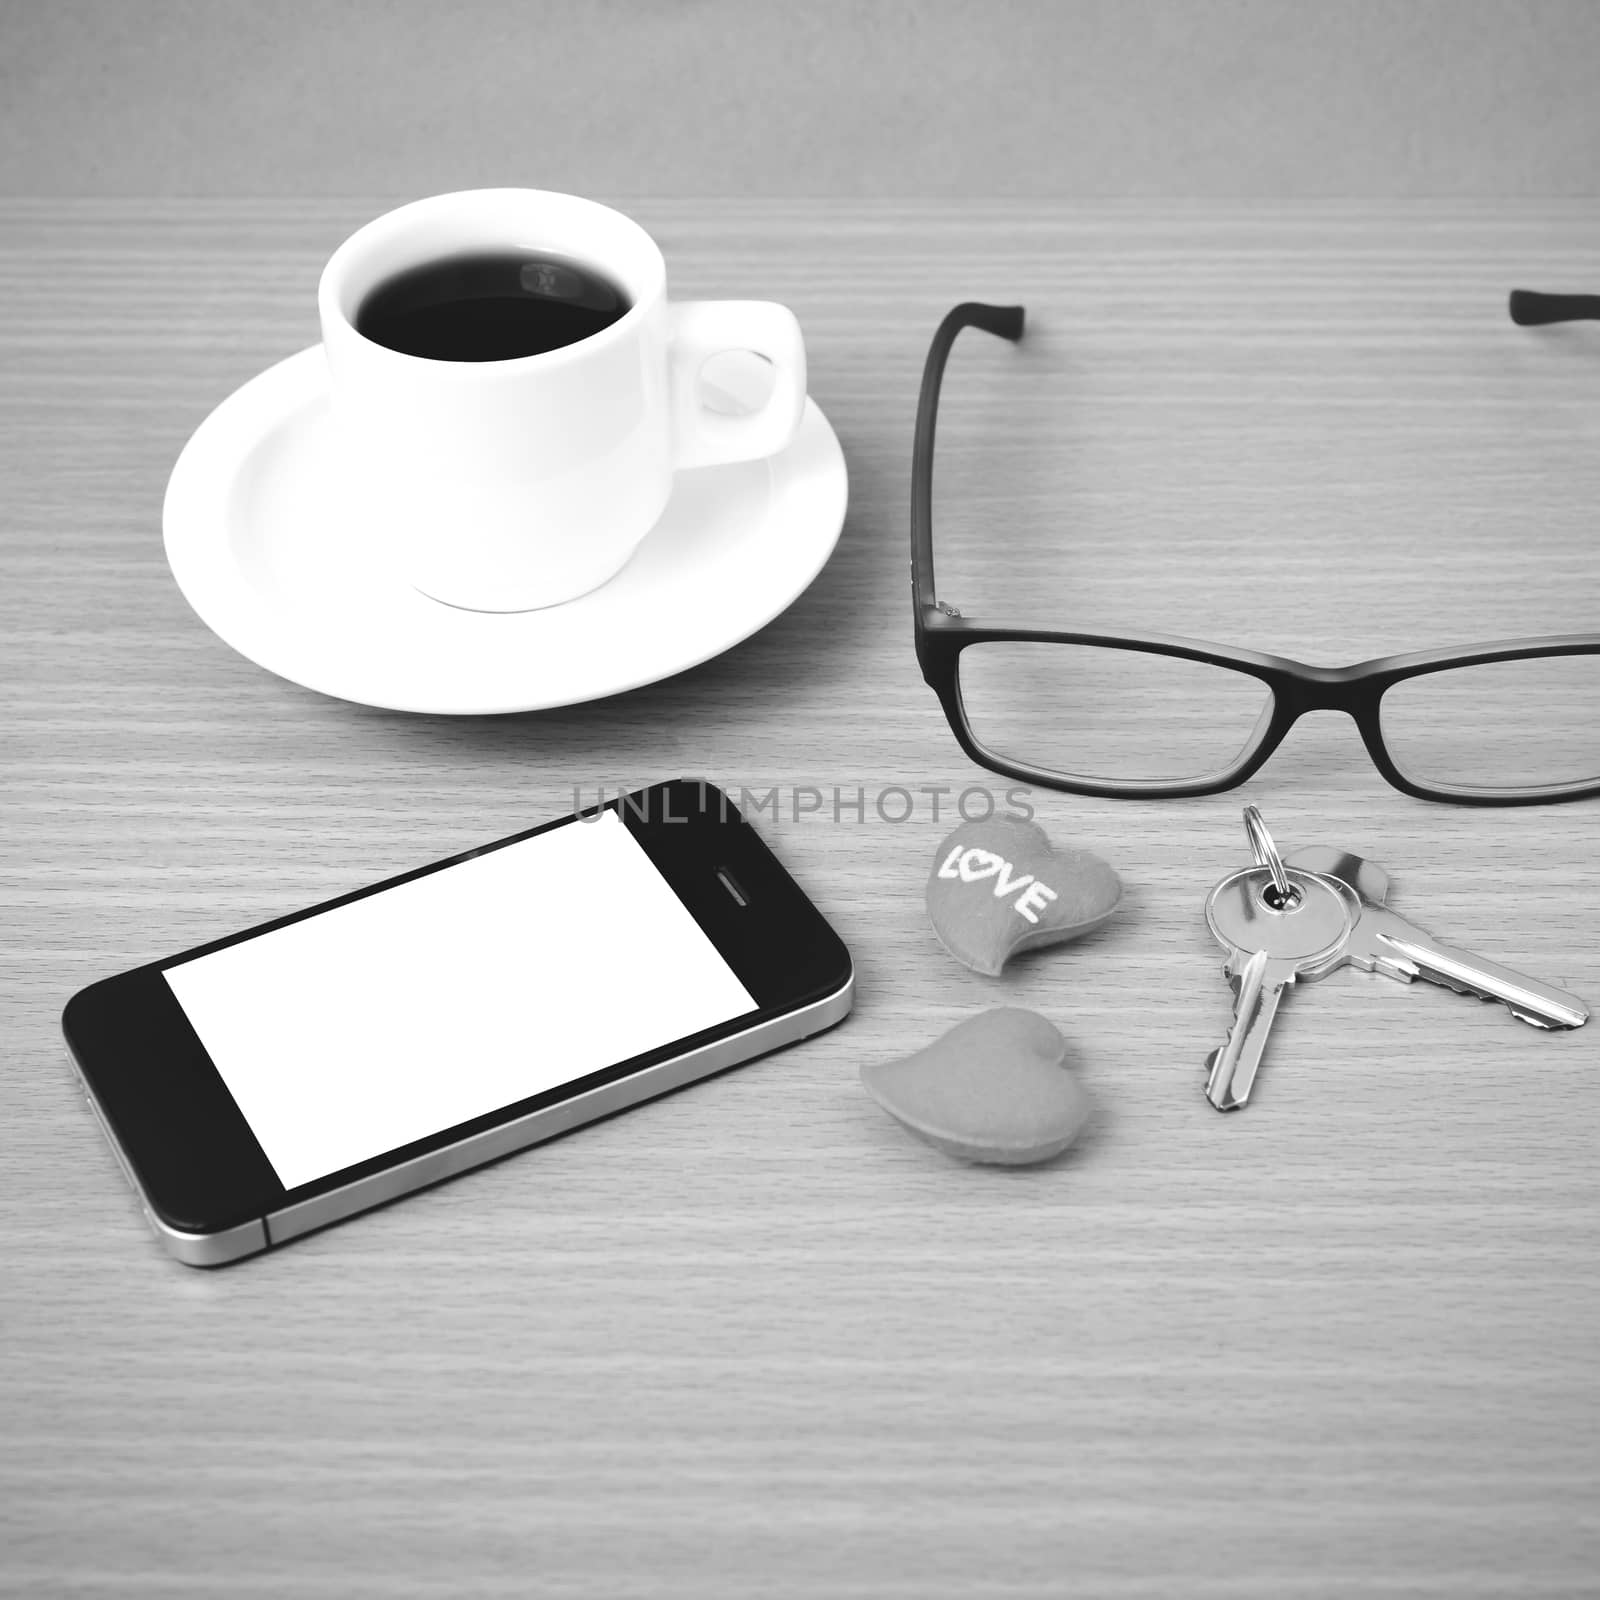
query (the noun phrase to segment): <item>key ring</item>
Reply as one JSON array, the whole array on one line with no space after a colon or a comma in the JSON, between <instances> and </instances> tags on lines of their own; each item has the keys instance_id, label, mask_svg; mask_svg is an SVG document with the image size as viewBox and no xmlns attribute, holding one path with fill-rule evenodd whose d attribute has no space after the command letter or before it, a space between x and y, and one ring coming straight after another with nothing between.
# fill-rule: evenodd
<instances>
[{"instance_id":1,"label":"key ring","mask_svg":"<svg viewBox=\"0 0 1600 1600\"><path fill-rule=\"evenodd\" d=\"M1282 910L1293 904L1297 895L1287 876L1283 861L1266 827L1257 806L1249 805L1244 808L1243 818L1248 839L1256 863L1267 868L1272 876L1272 886L1277 901L1273 909Z\"/></svg>"}]
</instances>

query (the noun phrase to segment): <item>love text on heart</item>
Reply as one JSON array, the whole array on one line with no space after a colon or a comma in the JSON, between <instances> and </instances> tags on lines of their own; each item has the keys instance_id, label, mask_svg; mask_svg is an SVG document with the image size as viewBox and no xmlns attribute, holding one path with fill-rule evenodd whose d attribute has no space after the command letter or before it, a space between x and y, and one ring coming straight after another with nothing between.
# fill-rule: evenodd
<instances>
[{"instance_id":1,"label":"love text on heart","mask_svg":"<svg viewBox=\"0 0 1600 1600\"><path fill-rule=\"evenodd\" d=\"M996 900L1016 895L1012 908L1028 922L1038 924L1039 914L1058 894L1032 874L1017 874L1013 864L994 852L976 847L954 847L938 869L938 878L974 883L994 878L993 893Z\"/></svg>"}]
</instances>

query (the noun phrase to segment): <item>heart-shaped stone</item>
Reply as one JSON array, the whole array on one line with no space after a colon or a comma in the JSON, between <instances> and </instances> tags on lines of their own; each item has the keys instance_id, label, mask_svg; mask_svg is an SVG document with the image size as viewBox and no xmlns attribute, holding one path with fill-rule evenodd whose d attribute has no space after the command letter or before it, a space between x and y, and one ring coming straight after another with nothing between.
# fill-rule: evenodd
<instances>
[{"instance_id":1,"label":"heart-shaped stone","mask_svg":"<svg viewBox=\"0 0 1600 1600\"><path fill-rule=\"evenodd\" d=\"M920 1137L950 1154L974 1162L1017 1166L1047 1160L1067 1149L1087 1123L1091 1100L1077 1075L1065 1065L1070 1047L1058 1029L1039 1013L1017 1008L996 1008L969 1017L911 1056L862 1067L860 1076L868 1093L888 1112Z\"/></svg>"},{"instance_id":2,"label":"heart-shaped stone","mask_svg":"<svg viewBox=\"0 0 1600 1600\"><path fill-rule=\"evenodd\" d=\"M1123 893L1119 877L1105 861L1087 850L1054 848L1038 823L1015 817L997 817L960 825L941 844L927 884L926 905L934 929L943 944L958 959L983 974L998 975L1009 958L1021 950L1077 938L1099 927L1113 913Z\"/></svg>"}]
</instances>

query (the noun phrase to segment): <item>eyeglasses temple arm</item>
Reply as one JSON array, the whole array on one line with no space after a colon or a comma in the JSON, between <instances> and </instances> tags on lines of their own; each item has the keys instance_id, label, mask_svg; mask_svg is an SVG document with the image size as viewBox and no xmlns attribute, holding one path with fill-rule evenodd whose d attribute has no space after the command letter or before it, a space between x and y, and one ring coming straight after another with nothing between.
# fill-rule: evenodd
<instances>
[{"instance_id":1,"label":"eyeglasses temple arm","mask_svg":"<svg viewBox=\"0 0 1600 1600\"><path fill-rule=\"evenodd\" d=\"M1511 320L1518 325L1529 326L1580 320L1600 320L1600 295L1554 294L1515 288L1510 292L1508 307Z\"/></svg>"},{"instance_id":2,"label":"eyeglasses temple arm","mask_svg":"<svg viewBox=\"0 0 1600 1600\"><path fill-rule=\"evenodd\" d=\"M911 505L912 576L914 612L920 626L923 609L936 604L932 543L931 496L935 433L940 388L949 353L958 334L969 325L1013 341L1021 340L1026 312L1022 306L998 306L977 302L965 302L954 307L942 320L932 339L925 364L915 424Z\"/></svg>"}]
</instances>

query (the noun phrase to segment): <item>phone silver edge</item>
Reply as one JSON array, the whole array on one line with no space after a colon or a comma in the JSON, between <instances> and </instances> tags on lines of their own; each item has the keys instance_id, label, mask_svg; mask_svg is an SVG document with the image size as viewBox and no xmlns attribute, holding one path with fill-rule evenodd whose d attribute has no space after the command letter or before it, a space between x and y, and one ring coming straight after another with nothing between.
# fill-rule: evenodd
<instances>
[{"instance_id":1,"label":"phone silver edge","mask_svg":"<svg viewBox=\"0 0 1600 1600\"><path fill-rule=\"evenodd\" d=\"M173 1257L190 1266L219 1266L246 1257L528 1147L821 1032L844 1019L852 1006L854 970L841 987L818 1001L579 1095L497 1126L323 1194L221 1232L192 1234L172 1227L154 1213L113 1130L69 1050L67 1057L95 1119L140 1202L151 1231Z\"/></svg>"}]
</instances>

